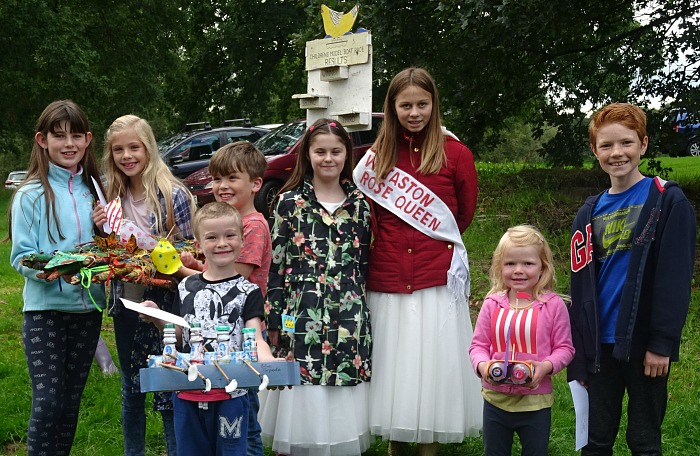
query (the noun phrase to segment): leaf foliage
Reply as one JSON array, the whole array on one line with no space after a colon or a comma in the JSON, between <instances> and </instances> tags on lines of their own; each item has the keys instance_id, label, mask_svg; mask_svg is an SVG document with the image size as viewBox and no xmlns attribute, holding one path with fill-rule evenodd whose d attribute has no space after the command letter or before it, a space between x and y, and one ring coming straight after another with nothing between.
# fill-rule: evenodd
<instances>
[{"instance_id":1,"label":"leaf foliage","mask_svg":"<svg viewBox=\"0 0 700 456\"><path fill-rule=\"evenodd\" d=\"M700 0L608 1L553 2L549 0L378 0L362 3L356 26L372 30L374 71L373 110L381 110L388 83L394 73L412 64L425 67L434 75L440 90L443 122L469 146L493 143L488 132L506 131L513 118L531 127L535 140L551 127L557 134L539 151L549 164L580 164L587 155L586 117L590 111L612 101L628 101L651 107L649 119L652 152L661 150L654 140L662 135L669 110L677 106L700 112L699 80L700 38L696 25L700 16ZM255 123L283 122L305 116L290 95L305 92L304 42L323 37L319 0L214 0L206 2L179 0L120 2L113 0L7 0L0 3L0 45L5 50L0 57L0 154L11 157L0 166L17 168L26 163L35 119L46 104L55 99L72 98L88 112L97 139L116 116L133 112L150 120L160 137L177 130L186 122L206 120L217 126L227 119L247 117ZM337 11L348 11L356 1L325 1Z\"/></svg>"}]
</instances>

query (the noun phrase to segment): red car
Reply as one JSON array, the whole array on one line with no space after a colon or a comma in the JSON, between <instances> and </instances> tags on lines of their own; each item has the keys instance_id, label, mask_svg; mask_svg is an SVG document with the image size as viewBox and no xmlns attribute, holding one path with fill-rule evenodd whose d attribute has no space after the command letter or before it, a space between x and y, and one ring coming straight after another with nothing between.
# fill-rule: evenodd
<instances>
[{"instance_id":1,"label":"red car","mask_svg":"<svg viewBox=\"0 0 700 456\"><path fill-rule=\"evenodd\" d=\"M256 209L262 213L268 216L270 204L295 167L297 154L300 147L301 138L306 129L306 120L297 120L284 125L256 141L255 145L266 157L268 164L261 189L256 196L255 203ZM207 167L188 175L183 181L197 198L199 206L215 200L212 193L212 179ZM372 130L352 132L353 150L356 162L374 142L383 118L383 113L373 113L372 118Z\"/></svg>"}]
</instances>

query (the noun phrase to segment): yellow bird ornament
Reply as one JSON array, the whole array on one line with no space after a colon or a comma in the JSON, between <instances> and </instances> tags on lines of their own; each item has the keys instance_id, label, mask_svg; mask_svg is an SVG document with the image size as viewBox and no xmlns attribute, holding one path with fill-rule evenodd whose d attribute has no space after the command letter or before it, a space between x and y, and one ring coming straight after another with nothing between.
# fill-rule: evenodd
<instances>
[{"instance_id":1,"label":"yellow bird ornament","mask_svg":"<svg viewBox=\"0 0 700 456\"><path fill-rule=\"evenodd\" d=\"M328 37L338 37L346 34L350 32L353 26L359 11L359 4L356 4L349 12L345 13L334 11L324 4L322 4L321 7L322 17L325 31Z\"/></svg>"}]
</instances>

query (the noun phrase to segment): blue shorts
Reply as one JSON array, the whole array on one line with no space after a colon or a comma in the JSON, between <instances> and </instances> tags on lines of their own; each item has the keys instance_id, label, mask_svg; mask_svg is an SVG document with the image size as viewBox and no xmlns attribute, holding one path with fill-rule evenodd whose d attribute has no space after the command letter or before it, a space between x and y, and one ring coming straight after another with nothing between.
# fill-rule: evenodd
<instances>
[{"instance_id":1,"label":"blue shorts","mask_svg":"<svg viewBox=\"0 0 700 456\"><path fill-rule=\"evenodd\" d=\"M184 456L196 455L225 456L245 456L247 444L249 403L247 395L228 400L203 403L181 400L174 393L173 397L174 413L174 421L178 454ZM206 408L200 407L200 404L206 404Z\"/></svg>"}]
</instances>

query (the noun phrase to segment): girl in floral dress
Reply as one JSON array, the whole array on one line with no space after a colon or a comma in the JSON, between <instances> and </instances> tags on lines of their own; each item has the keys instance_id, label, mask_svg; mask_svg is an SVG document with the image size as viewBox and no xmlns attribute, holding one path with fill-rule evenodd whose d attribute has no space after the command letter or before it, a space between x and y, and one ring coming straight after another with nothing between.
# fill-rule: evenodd
<instances>
[{"instance_id":1,"label":"girl in floral dress","mask_svg":"<svg viewBox=\"0 0 700 456\"><path fill-rule=\"evenodd\" d=\"M368 397L371 368L370 358L372 343L368 308L365 299L365 275L370 237L370 211L368 202L352 181L352 144L349 135L337 121L321 118L309 128L304 137L294 173L282 190L274 210L272 236L273 255L268 284L268 335L272 345L279 346L280 331L291 338L288 357L300 363L302 385L289 390L269 392L261 407L260 420L264 442L277 453L300 455L357 455L369 449Z\"/></svg>"}]
</instances>

